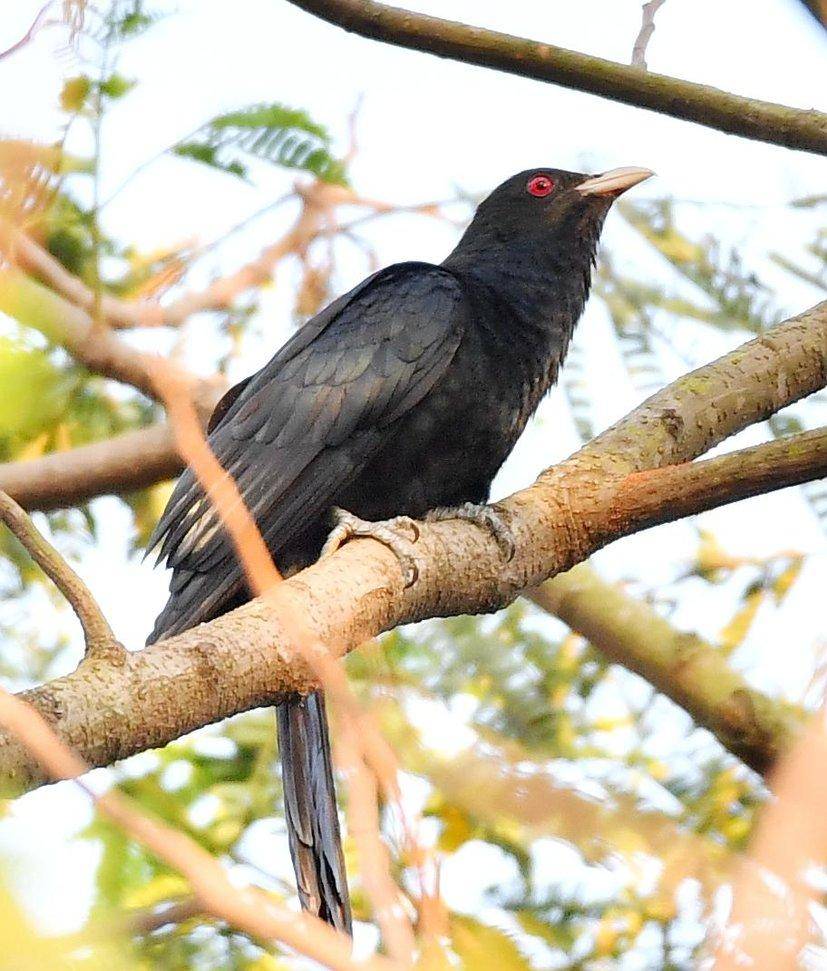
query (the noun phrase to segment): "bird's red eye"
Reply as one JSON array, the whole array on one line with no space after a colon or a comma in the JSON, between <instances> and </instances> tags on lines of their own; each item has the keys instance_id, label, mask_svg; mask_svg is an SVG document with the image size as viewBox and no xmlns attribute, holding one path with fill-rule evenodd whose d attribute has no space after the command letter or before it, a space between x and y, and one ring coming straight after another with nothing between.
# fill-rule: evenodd
<instances>
[{"instance_id":1,"label":"bird's red eye","mask_svg":"<svg viewBox=\"0 0 827 971\"><path fill-rule=\"evenodd\" d=\"M538 175L531 178L527 184L527 191L532 195L536 197L543 197L548 195L553 189L555 184L551 178L542 175Z\"/></svg>"}]
</instances>

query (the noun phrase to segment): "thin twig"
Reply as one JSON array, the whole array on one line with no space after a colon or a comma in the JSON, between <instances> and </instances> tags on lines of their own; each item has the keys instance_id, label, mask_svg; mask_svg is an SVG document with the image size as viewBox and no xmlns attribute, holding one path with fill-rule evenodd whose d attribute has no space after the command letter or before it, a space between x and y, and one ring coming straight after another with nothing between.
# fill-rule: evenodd
<instances>
[{"instance_id":1,"label":"thin twig","mask_svg":"<svg viewBox=\"0 0 827 971\"><path fill-rule=\"evenodd\" d=\"M48 0L38 12L26 33L16 42L6 49L0 52L0 60L6 59L32 41L36 34L46 23L45 16L52 5L53 0Z\"/></svg>"},{"instance_id":2,"label":"thin twig","mask_svg":"<svg viewBox=\"0 0 827 971\"><path fill-rule=\"evenodd\" d=\"M144 910L126 913L122 922L122 926L114 928L116 935L119 931L126 936L145 936L166 926L180 924L199 916L203 913L203 906L196 897L187 897L176 901L160 909ZM106 928L110 935L113 928Z\"/></svg>"},{"instance_id":3,"label":"thin twig","mask_svg":"<svg viewBox=\"0 0 827 971\"><path fill-rule=\"evenodd\" d=\"M68 601L81 624L85 638L87 658L100 658L117 659L123 656L124 648L116 639L106 619L88 588L60 554L39 532L25 511L5 492L0 491L0 518L44 572L55 584Z\"/></svg>"},{"instance_id":4,"label":"thin twig","mask_svg":"<svg viewBox=\"0 0 827 971\"><path fill-rule=\"evenodd\" d=\"M664 4L666 0L650 0L642 5L642 22L640 30L634 44L631 65L647 70L646 51L648 44L655 29L655 16L659 8Z\"/></svg>"}]
</instances>

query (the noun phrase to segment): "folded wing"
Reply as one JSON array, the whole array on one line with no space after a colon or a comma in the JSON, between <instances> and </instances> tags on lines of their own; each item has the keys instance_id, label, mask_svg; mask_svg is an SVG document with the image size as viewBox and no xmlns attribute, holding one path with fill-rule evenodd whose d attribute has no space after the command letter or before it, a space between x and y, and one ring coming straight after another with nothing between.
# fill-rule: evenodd
<instances>
[{"instance_id":1,"label":"folded wing","mask_svg":"<svg viewBox=\"0 0 827 971\"><path fill-rule=\"evenodd\" d=\"M307 323L262 370L231 390L218 406L210 426L209 443L223 468L234 478L269 547L275 554L324 514L341 490L354 479L393 433L394 425L430 392L450 364L461 338L465 306L460 284L447 270L423 263L405 263L380 271ZM150 642L208 620L234 605L244 588L243 576L227 534L191 471L185 470L149 543L173 570L169 602L157 620Z\"/></svg>"}]
</instances>

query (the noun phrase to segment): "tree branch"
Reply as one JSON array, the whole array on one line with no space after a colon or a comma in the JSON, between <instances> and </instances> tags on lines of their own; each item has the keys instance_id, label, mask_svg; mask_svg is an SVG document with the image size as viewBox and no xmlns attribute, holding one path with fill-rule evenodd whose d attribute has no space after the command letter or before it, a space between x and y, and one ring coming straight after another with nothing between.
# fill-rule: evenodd
<instances>
[{"instance_id":1,"label":"tree branch","mask_svg":"<svg viewBox=\"0 0 827 971\"><path fill-rule=\"evenodd\" d=\"M441 19L367 0L288 0L292 4L332 24L371 39L578 90L679 118L732 134L824 155L827 151L827 115L813 109L803 110L735 95L713 87L642 71L638 68L535 41Z\"/></svg>"},{"instance_id":2,"label":"tree branch","mask_svg":"<svg viewBox=\"0 0 827 971\"><path fill-rule=\"evenodd\" d=\"M71 605L84 631L87 658L105 658L116 661L123 656L124 649L116 639L107 621L88 588L62 556L38 531L24 510L4 492L0 491L0 518L44 572L55 584Z\"/></svg>"},{"instance_id":3,"label":"tree branch","mask_svg":"<svg viewBox=\"0 0 827 971\"><path fill-rule=\"evenodd\" d=\"M214 280L205 289L186 292L166 304L150 299L123 299L107 294L98 294L72 273L32 238L5 221L2 225L11 261L92 317L97 305L103 318L113 330L164 326L179 327L196 313L229 309L240 294L269 281L278 263L291 254L303 258L312 242L321 236L344 231L348 227L335 225L332 216L339 206L360 207L370 210L369 216L352 220L354 225L372 217L405 211L436 215L439 204L430 203L402 206L361 196L348 187L317 181L307 185L297 185L286 198L297 197L301 202L301 209L295 221L283 236L263 249L255 258L227 275Z\"/></svg>"},{"instance_id":4,"label":"tree branch","mask_svg":"<svg viewBox=\"0 0 827 971\"><path fill-rule=\"evenodd\" d=\"M822 478L827 474L827 429L821 428L694 463L685 463L631 474L620 482L614 498L613 511L617 528L622 529L626 517L634 525L635 531L663 522L690 516L703 509L714 508L757 495Z\"/></svg>"},{"instance_id":5,"label":"tree branch","mask_svg":"<svg viewBox=\"0 0 827 971\"><path fill-rule=\"evenodd\" d=\"M647 70L646 53L647 46L655 29L655 16L660 7L664 4L666 0L649 0L642 5L642 20L641 27L634 44L631 63L634 66Z\"/></svg>"},{"instance_id":6,"label":"tree branch","mask_svg":"<svg viewBox=\"0 0 827 971\"><path fill-rule=\"evenodd\" d=\"M576 631L612 661L642 676L657 689L685 709L699 725L710 730L727 749L760 774L766 773L782 752L787 750L804 725L804 713L796 707L771 698L754 688L729 665L722 651L695 634L677 630L650 606L628 595L620 586L603 580L589 564L582 563L523 595Z\"/></svg>"},{"instance_id":7,"label":"tree branch","mask_svg":"<svg viewBox=\"0 0 827 971\"><path fill-rule=\"evenodd\" d=\"M65 451L51 453L35 459L0 464L0 487L28 511L43 511L74 506L104 494L122 494L141 489L176 476L182 471L183 465L168 425L160 424L137 430L126 432L108 439Z\"/></svg>"},{"instance_id":8,"label":"tree branch","mask_svg":"<svg viewBox=\"0 0 827 971\"><path fill-rule=\"evenodd\" d=\"M513 561L504 565L496 542L484 531L464 522L423 524L418 545L420 579L405 590L394 554L376 542L360 539L280 585L268 594L210 623L127 656L122 666L97 665L93 678L83 665L75 673L24 694L67 742L94 765L104 765L147 748L162 745L187 732L237 712L277 702L286 692L310 690L316 680L290 635L294 616L305 618L309 634L339 656L386 629L430 617L491 611L511 602L519 592L565 570L621 535L672 518L670 504L680 501L685 482L671 470L663 477L663 491L646 490L649 499L616 511L617 496L629 496L624 482L630 474L691 460L725 438L827 384L827 306L827 301L663 389L579 452L500 505L518 540ZM43 780L17 741L0 734L0 776L19 790ZM698 494L693 505L682 503L681 514L700 511L721 500L718 492L712 501ZM734 489L743 489L758 473L750 464Z\"/></svg>"},{"instance_id":9,"label":"tree branch","mask_svg":"<svg viewBox=\"0 0 827 971\"><path fill-rule=\"evenodd\" d=\"M123 341L104 323L96 322L90 313L14 268L8 268L0 272L0 310L24 324L36 328L50 340L63 347L80 363L93 372L130 385L151 398L157 397L152 377L153 355L143 353ZM205 379L200 380L193 377L190 382L193 399L206 419L223 391L224 380Z\"/></svg>"}]
</instances>

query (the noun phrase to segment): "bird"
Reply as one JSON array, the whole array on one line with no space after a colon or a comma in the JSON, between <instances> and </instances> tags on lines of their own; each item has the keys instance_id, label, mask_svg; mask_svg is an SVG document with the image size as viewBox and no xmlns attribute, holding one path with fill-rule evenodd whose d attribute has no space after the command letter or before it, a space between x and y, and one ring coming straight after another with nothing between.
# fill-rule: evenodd
<instances>
[{"instance_id":1,"label":"bird","mask_svg":"<svg viewBox=\"0 0 827 971\"><path fill-rule=\"evenodd\" d=\"M594 175L542 167L511 176L482 201L457 245L442 263L404 262L379 270L303 324L263 368L234 386L218 403L208 425L208 443L228 476L232 476L278 568L287 576L306 567L353 536L371 536L394 549L407 586L417 581L414 535L408 527L419 519L466 519L493 533L505 560L513 554L513 538L497 507L487 505L491 484L545 393L554 383L587 300L601 229L614 199L653 174L648 168L624 167ZM340 930L352 935L352 915L343 855L324 696L320 690L287 696L276 709L287 832L301 906ZM172 570L169 597L146 643L152 643L218 617L252 598L228 533L190 468L181 476L147 545Z\"/></svg>"}]
</instances>

